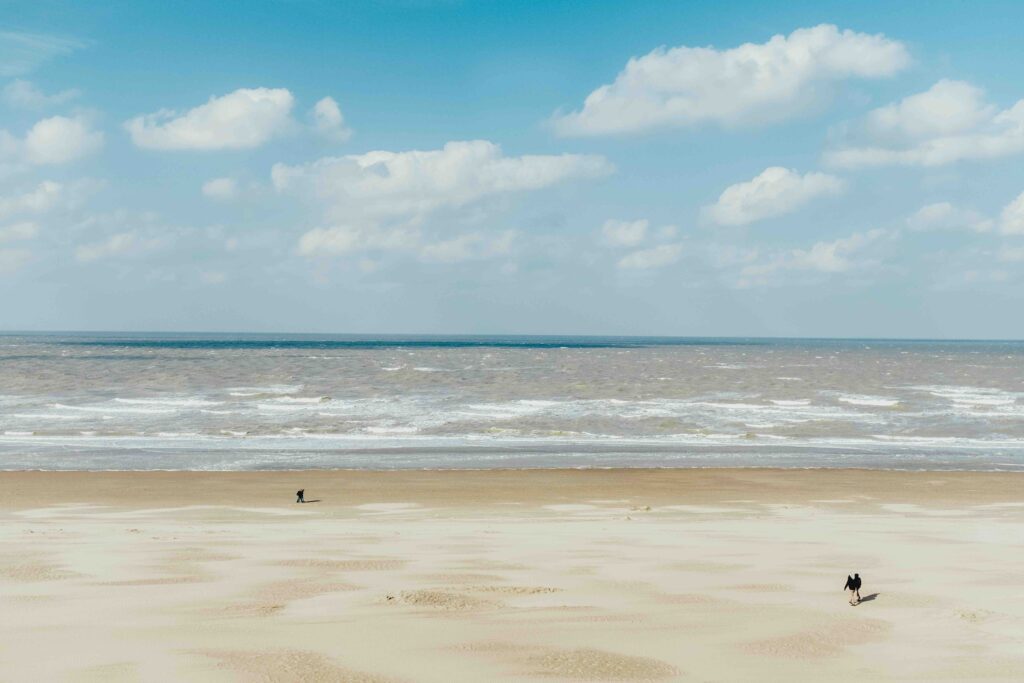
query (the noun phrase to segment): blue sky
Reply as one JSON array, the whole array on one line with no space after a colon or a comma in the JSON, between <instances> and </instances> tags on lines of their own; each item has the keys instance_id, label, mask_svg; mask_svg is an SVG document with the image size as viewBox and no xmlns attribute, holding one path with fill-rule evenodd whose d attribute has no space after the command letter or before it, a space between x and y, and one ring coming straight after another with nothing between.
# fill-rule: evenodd
<instances>
[{"instance_id":1,"label":"blue sky","mask_svg":"<svg viewBox=\"0 0 1024 683\"><path fill-rule=\"evenodd\" d=\"M1023 338L1024 284L1024 52L1021 3L760 3L383 1L379 2L0 2L0 329L228 330L318 332L545 333Z\"/></svg>"}]
</instances>

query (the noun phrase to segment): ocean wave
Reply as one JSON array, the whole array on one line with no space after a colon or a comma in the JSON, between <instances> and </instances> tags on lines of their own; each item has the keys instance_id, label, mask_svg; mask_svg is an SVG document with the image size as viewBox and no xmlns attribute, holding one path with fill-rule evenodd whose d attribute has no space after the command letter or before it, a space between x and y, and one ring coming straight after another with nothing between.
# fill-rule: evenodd
<instances>
[{"instance_id":1,"label":"ocean wave","mask_svg":"<svg viewBox=\"0 0 1024 683\"><path fill-rule=\"evenodd\" d=\"M99 406L95 405L79 406L68 405L59 403L53 403L52 407L63 410L67 410L91 413L114 414L122 414L129 415L133 414L146 415L175 414L179 412L177 408L155 408L133 407Z\"/></svg>"},{"instance_id":2,"label":"ocean wave","mask_svg":"<svg viewBox=\"0 0 1024 683\"><path fill-rule=\"evenodd\" d=\"M231 396L238 397L251 397L268 396L297 393L303 389L303 385L267 385L269 386L231 387L225 389Z\"/></svg>"},{"instance_id":3,"label":"ocean wave","mask_svg":"<svg viewBox=\"0 0 1024 683\"><path fill-rule=\"evenodd\" d=\"M222 405L224 401L215 401L197 398L122 398L118 397L113 399L116 403L131 405L148 406L164 406L176 408L197 408Z\"/></svg>"},{"instance_id":4,"label":"ocean wave","mask_svg":"<svg viewBox=\"0 0 1024 683\"><path fill-rule=\"evenodd\" d=\"M900 403L899 399L886 397L863 395L840 395L837 400L844 403L861 406L882 407L894 407Z\"/></svg>"},{"instance_id":5,"label":"ocean wave","mask_svg":"<svg viewBox=\"0 0 1024 683\"><path fill-rule=\"evenodd\" d=\"M79 414L73 415L50 413L41 413L39 414L12 414L9 416L13 418L24 419L49 420L57 420L61 421L70 420L77 420L88 419L88 416Z\"/></svg>"}]
</instances>

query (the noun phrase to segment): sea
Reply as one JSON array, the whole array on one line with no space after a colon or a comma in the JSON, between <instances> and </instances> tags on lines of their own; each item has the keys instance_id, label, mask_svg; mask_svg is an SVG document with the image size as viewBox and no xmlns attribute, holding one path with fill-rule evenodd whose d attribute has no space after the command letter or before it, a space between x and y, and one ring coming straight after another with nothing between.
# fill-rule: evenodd
<instances>
[{"instance_id":1,"label":"sea","mask_svg":"<svg viewBox=\"0 0 1024 683\"><path fill-rule=\"evenodd\" d=\"M859 468L1018 471L1024 468L1024 342L702 338L510 336L404 336L54 333L0 335L0 470L206 470L683 467L855 467Z\"/></svg>"}]
</instances>

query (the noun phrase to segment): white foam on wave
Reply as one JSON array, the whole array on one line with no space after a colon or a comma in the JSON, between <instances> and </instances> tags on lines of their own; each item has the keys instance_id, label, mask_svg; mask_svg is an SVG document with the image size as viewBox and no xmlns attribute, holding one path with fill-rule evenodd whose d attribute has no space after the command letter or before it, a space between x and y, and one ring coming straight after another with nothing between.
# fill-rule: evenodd
<instances>
[{"instance_id":1,"label":"white foam on wave","mask_svg":"<svg viewBox=\"0 0 1024 683\"><path fill-rule=\"evenodd\" d=\"M53 413L40 413L38 414L12 414L11 417L21 419L50 420L78 420L87 419L88 415L74 414L70 415Z\"/></svg>"},{"instance_id":2,"label":"white foam on wave","mask_svg":"<svg viewBox=\"0 0 1024 683\"><path fill-rule=\"evenodd\" d=\"M302 390L303 385L271 385L267 386L235 387L230 387L226 389L231 396L240 397L250 397L264 395L273 395L292 394Z\"/></svg>"},{"instance_id":3,"label":"white foam on wave","mask_svg":"<svg viewBox=\"0 0 1024 683\"><path fill-rule=\"evenodd\" d=\"M963 386L917 386L909 388L919 391L925 391L935 396L963 406L980 406L989 407L1014 405L1023 394L1019 392L1011 392L999 389L983 388Z\"/></svg>"},{"instance_id":4,"label":"white foam on wave","mask_svg":"<svg viewBox=\"0 0 1024 683\"><path fill-rule=\"evenodd\" d=\"M801 407L811 405L811 399L794 399L790 400L778 399L771 399L770 402L776 406L785 407Z\"/></svg>"},{"instance_id":5,"label":"white foam on wave","mask_svg":"<svg viewBox=\"0 0 1024 683\"><path fill-rule=\"evenodd\" d=\"M876 407L893 407L899 404L899 399L888 397L884 397L865 395L853 395L845 394L838 397L838 401L852 405Z\"/></svg>"},{"instance_id":6,"label":"white foam on wave","mask_svg":"<svg viewBox=\"0 0 1024 683\"><path fill-rule=\"evenodd\" d=\"M178 408L198 408L220 405L224 402L195 398L114 398L114 402L122 404L144 406L162 406Z\"/></svg>"},{"instance_id":7,"label":"white foam on wave","mask_svg":"<svg viewBox=\"0 0 1024 683\"><path fill-rule=\"evenodd\" d=\"M411 426L368 426L363 429L364 432L370 434L390 435L397 434L414 434L420 431L417 427Z\"/></svg>"},{"instance_id":8,"label":"white foam on wave","mask_svg":"<svg viewBox=\"0 0 1024 683\"><path fill-rule=\"evenodd\" d=\"M318 407L323 404L331 402L330 397L280 397L266 400L257 404L257 408L261 410L278 411L292 411L308 409L311 407Z\"/></svg>"},{"instance_id":9,"label":"white foam on wave","mask_svg":"<svg viewBox=\"0 0 1024 683\"><path fill-rule=\"evenodd\" d=\"M311 397L299 397L285 396L280 398L270 399L271 402L287 404L316 404L326 402L330 400L330 398L325 396Z\"/></svg>"},{"instance_id":10,"label":"white foam on wave","mask_svg":"<svg viewBox=\"0 0 1024 683\"><path fill-rule=\"evenodd\" d=\"M95 405L77 406L55 403L52 407L63 410L77 411L91 413L114 414L147 414L152 415L177 413L178 409L172 408L129 407Z\"/></svg>"},{"instance_id":11,"label":"white foam on wave","mask_svg":"<svg viewBox=\"0 0 1024 683\"><path fill-rule=\"evenodd\" d=\"M489 419L504 420L538 414L563 406L565 402L545 400L520 400L511 402L467 404L457 412L468 417L479 419Z\"/></svg>"}]
</instances>

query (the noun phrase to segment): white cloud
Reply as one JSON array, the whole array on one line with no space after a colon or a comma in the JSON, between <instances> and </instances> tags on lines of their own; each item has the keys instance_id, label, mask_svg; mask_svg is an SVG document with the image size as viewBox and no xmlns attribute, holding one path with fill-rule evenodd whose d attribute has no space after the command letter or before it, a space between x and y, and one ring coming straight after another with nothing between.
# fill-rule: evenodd
<instances>
[{"instance_id":1,"label":"white cloud","mask_svg":"<svg viewBox=\"0 0 1024 683\"><path fill-rule=\"evenodd\" d=\"M38 225L32 222L24 221L4 227L0 227L0 244L9 242L29 240L33 238L37 235L39 230Z\"/></svg>"},{"instance_id":2,"label":"white cloud","mask_svg":"<svg viewBox=\"0 0 1024 683\"><path fill-rule=\"evenodd\" d=\"M445 209L448 222L464 220L468 211L476 221L485 217L488 207L478 205L483 201L522 192L544 189L573 179L601 177L614 171L612 165L601 156L577 155L543 155L505 156L499 146L487 141L450 142L438 150L393 152L376 150L365 154L323 158L308 164L294 166L275 164L270 175L276 190L308 200L323 211L326 225L309 230L299 238L297 252L307 257L336 256L371 250L407 250L425 261L450 262L496 257L509 249L514 233L506 232L493 236L478 231L447 238L432 236L439 231L426 222L431 215Z\"/></svg>"},{"instance_id":3,"label":"white cloud","mask_svg":"<svg viewBox=\"0 0 1024 683\"><path fill-rule=\"evenodd\" d=\"M53 165L64 164L79 159L97 151L102 147L104 140L104 133L92 129L85 117L81 116L68 117L62 116L54 116L37 121L27 132L23 140L11 135L8 131L0 130L0 157L16 165Z\"/></svg>"},{"instance_id":4,"label":"white cloud","mask_svg":"<svg viewBox=\"0 0 1024 683\"><path fill-rule=\"evenodd\" d=\"M376 227L356 227L343 225L324 228L315 228L301 236L298 246L298 253L306 257L326 256L339 256L354 252L368 250L391 250L412 249L419 245L420 237L417 231L402 228L384 229Z\"/></svg>"},{"instance_id":5,"label":"white cloud","mask_svg":"<svg viewBox=\"0 0 1024 683\"><path fill-rule=\"evenodd\" d=\"M17 195L9 197L0 197L0 219L13 215L24 213L43 213L56 205L62 196L64 187L59 183L52 181L43 181L33 190Z\"/></svg>"},{"instance_id":6,"label":"white cloud","mask_svg":"<svg viewBox=\"0 0 1024 683\"><path fill-rule=\"evenodd\" d=\"M316 103L312 111L313 124L317 133L334 142L345 142L351 138L352 130L345 125L343 115L337 102L332 97L325 97Z\"/></svg>"},{"instance_id":7,"label":"white cloud","mask_svg":"<svg viewBox=\"0 0 1024 683\"><path fill-rule=\"evenodd\" d=\"M221 177L212 179L204 183L201 190L203 195L211 199L224 200L229 200L236 197L238 190L237 183L233 178L227 177Z\"/></svg>"},{"instance_id":8,"label":"white cloud","mask_svg":"<svg viewBox=\"0 0 1024 683\"><path fill-rule=\"evenodd\" d=\"M5 220L13 216L40 215L53 211L73 209L81 205L85 199L102 186L101 182L89 179L82 179L66 183L60 183L50 180L42 181L32 189L8 196L0 196L0 220Z\"/></svg>"},{"instance_id":9,"label":"white cloud","mask_svg":"<svg viewBox=\"0 0 1024 683\"><path fill-rule=\"evenodd\" d=\"M49 95L40 90L32 83L26 80L16 79L5 86L2 92L2 98L7 105L18 108L27 109L41 109L66 103L80 96L80 91L76 89L69 89L54 93Z\"/></svg>"},{"instance_id":10,"label":"white cloud","mask_svg":"<svg viewBox=\"0 0 1024 683\"><path fill-rule=\"evenodd\" d=\"M745 225L763 219L788 214L820 196L839 194L844 188L843 180L824 173L811 172L801 175L796 171L780 167L769 167L750 181L734 184L723 191L715 204L703 208L704 216L720 225L731 226Z\"/></svg>"},{"instance_id":11,"label":"white cloud","mask_svg":"<svg viewBox=\"0 0 1024 683\"><path fill-rule=\"evenodd\" d=\"M601 230L604 243L610 246L622 247L635 246L641 243L646 239L650 221L644 219L633 221L625 221L610 219L605 222Z\"/></svg>"},{"instance_id":12,"label":"white cloud","mask_svg":"<svg viewBox=\"0 0 1024 683\"><path fill-rule=\"evenodd\" d=\"M634 251L621 258L617 264L620 269L651 269L660 268L677 262L682 252L682 245L677 243L660 245L652 248Z\"/></svg>"},{"instance_id":13,"label":"white cloud","mask_svg":"<svg viewBox=\"0 0 1024 683\"><path fill-rule=\"evenodd\" d=\"M324 204L332 218L341 222L359 219L418 219L442 208L457 209L489 197L545 188L572 179L601 177L613 172L613 165L601 156L569 154L505 156L498 145L487 141L448 142L439 150L394 152L375 151L360 155L324 158L309 164L294 166L276 164L272 170L272 181L278 191L309 195Z\"/></svg>"},{"instance_id":14,"label":"white cloud","mask_svg":"<svg viewBox=\"0 0 1024 683\"><path fill-rule=\"evenodd\" d=\"M517 236L516 231L505 231L495 236L491 237L479 232L469 233L448 240L427 244L420 248L419 255L421 260L430 262L451 263L486 259L505 255L509 253Z\"/></svg>"},{"instance_id":15,"label":"white cloud","mask_svg":"<svg viewBox=\"0 0 1024 683\"><path fill-rule=\"evenodd\" d=\"M644 56L632 58L611 84L603 85L587 97L581 110L554 117L555 130L561 134L578 136L631 133L657 128L686 126L710 122L731 125L779 120L806 108L827 84L849 78L876 78L892 76L911 62L903 44L880 35L858 33L823 24L815 27L799 29L786 36L777 34L763 44L748 43L732 49L720 50L709 47L659 48Z\"/></svg>"},{"instance_id":16,"label":"white cloud","mask_svg":"<svg viewBox=\"0 0 1024 683\"><path fill-rule=\"evenodd\" d=\"M367 251L415 251L420 261L438 263L453 263L494 258L509 254L518 235L517 231L507 230L492 236L480 231L464 234L448 239L425 243L423 236L419 230L407 228L383 228L376 226L359 228L348 226L336 226L328 228L318 228L308 231L299 239L298 254L308 257L338 256Z\"/></svg>"},{"instance_id":17,"label":"white cloud","mask_svg":"<svg viewBox=\"0 0 1024 683\"><path fill-rule=\"evenodd\" d=\"M855 233L847 237L831 241L823 241L816 243L807 249L795 249L776 254L763 262L750 264L741 269L740 274L739 286L744 287L765 283L783 271L808 271L833 274L871 265L874 261L854 258L868 246L878 241L887 234L885 230L875 229L862 233Z\"/></svg>"},{"instance_id":18,"label":"white cloud","mask_svg":"<svg viewBox=\"0 0 1024 683\"><path fill-rule=\"evenodd\" d=\"M982 90L966 82L942 80L926 91L870 112L860 124L846 130L840 137L841 143L825 153L825 161L830 165L849 168L892 165L932 167L967 160L985 159L1024 153L1024 98L1005 111L985 101Z\"/></svg>"},{"instance_id":19,"label":"white cloud","mask_svg":"<svg viewBox=\"0 0 1024 683\"><path fill-rule=\"evenodd\" d=\"M68 54L85 46L85 43L75 39L51 35L16 31L0 31L0 76L15 76L30 72L38 66L51 58Z\"/></svg>"},{"instance_id":20,"label":"white cloud","mask_svg":"<svg viewBox=\"0 0 1024 683\"><path fill-rule=\"evenodd\" d=\"M104 140L103 132L92 130L87 122L81 117L72 117L54 116L37 122L28 132L24 141L25 155L29 163L38 165L49 164L63 164L91 154L101 148Z\"/></svg>"},{"instance_id":21,"label":"white cloud","mask_svg":"<svg viewBox=\"0 0 1024 683\"><path fill-rule=\"evenodd\" d=\"M155 249L162 245L162 241L156 238L142 238L132 232L124 232L112 235L104 241L80 246L76 249L75 256L78 261L84 263L114 257L136 255Z\"/></svg>"},{"instance_id":22,"label":"white cloud","mask_svg":"<svg viewBox=\"0 0 1024 683\"><path fill-rule=\"evenodd\" d=\"M1000 217L1000 231L1004 234L1009 234L1020 235L1024 234L1024 192L1018 196L1002 210Z\"/></svg>"},{"instance_id":23,"label":"white cloud","mask_svg":"<svg viewBox=\"0 0 1024 683\"><path fill-rule=\"evenodd\" d=\"M967 230L981 233L990 231L993 225L992 221L976 211L958 208L947 202L940 202L924 205L907 219L907 225L911 230L920 231L943 230Z\"/></svg>"},{"instance_id":24,"label":"white cloud","mask_svg":"<svg viewBox=\"0 0 1024 683\"><path fill-rule=\"evenodd\" d=\"M294 99L288 89L239 89L219 97L211 97L207 102L184 113L166 110L133 118L124 124L134 143L141 148L164 150L199 150L246 149L258 147L272 138L287 132L293 125L291 115Z\"/></svg>"}]
</instances>

